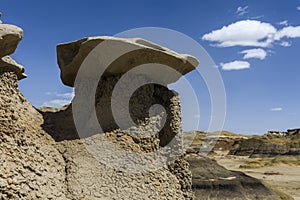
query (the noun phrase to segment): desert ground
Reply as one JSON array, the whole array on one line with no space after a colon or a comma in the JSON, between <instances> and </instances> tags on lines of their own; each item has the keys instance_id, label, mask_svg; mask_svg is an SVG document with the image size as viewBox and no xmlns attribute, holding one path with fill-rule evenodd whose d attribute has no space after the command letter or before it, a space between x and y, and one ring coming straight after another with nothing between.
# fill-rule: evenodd
<instances>
[{"instance_id":1,"label":"desert ground","mask_svg":"<svg viewBox=\"0 0 300 200\"><path fill-rule=\"evenodd\" d=\"M264 167L257 166L239 167L247 164L248 163L263 163L264 160L269 160L269 158L250 158L247 156L240 156L222 155L214 156L214 159L221 165L225 167L230 170L242 171L248 175L256 178L261 180L267 184L274 187L283 192L291 196L296 200L300 200L300 166L288 164L281 163L277 163L272 166L262 166Z\"/></svg>"}]
</instances>

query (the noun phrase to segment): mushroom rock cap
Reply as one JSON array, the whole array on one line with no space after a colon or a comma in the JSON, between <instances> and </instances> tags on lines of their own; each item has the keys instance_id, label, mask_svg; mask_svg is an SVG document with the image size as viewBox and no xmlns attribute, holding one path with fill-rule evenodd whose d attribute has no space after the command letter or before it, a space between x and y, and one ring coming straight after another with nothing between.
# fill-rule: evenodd
<instances>
[{"instance_id":1,"label":"mushroom rock cap","mask_svg":"<svg viewBox=\"0 0 300 200\"><path fill-rule=\"evenodd\" d=\"M16 26L8 24L1 24L0 22L0 57L1 57L12 54L16 49L18 45L18 44L22 39L23 34L23 30L20 28Z\"/></svg>"},{"instance_id":2,"label":"mushroom rock cap","mask_svg":"<svg viewBox=\"0 0 300 200\"><path fill-rule=\"evenodd\" d=\"M101 60L97 66L106 68L102 76L108 76L124 74L125 73L139 65L155 63L165 65L177 71L177 75L170 77L167 71L161 70L153 70L159 78L165 78L165 82L168 84L177 81L181 76L186 74L193 70L198 66L199 62L197 59L189 55L177 53L171 50L140 38L120 38L105 36L99 36L97 37L92 37L84 38L80 40L68 43L57 45L57 54L58 64L61 71L61 79L64 84L71 87L74 87L74 83L79 69L81 65L90 52L97 47L100 43L105 44L105 52L97 52L105 55L114 56L116 49L131 49L131 50L116 58L108 67L101 65ZM144 74L141 70L139 74Z\"/></svg>"},{"instance_id":3,"label":"mushroom rock cap","mask_svg":"<svg viewBox=\"0 0 300 200\"><path fill-rule=\"evenodd\" d=\"M24 72L25 70L23 66L19 64L9 56L5 56L0 59L0 70L4 70L11 71L15 72L19 80L26 78L27 76Z\"/></svg>"}]
</instances>

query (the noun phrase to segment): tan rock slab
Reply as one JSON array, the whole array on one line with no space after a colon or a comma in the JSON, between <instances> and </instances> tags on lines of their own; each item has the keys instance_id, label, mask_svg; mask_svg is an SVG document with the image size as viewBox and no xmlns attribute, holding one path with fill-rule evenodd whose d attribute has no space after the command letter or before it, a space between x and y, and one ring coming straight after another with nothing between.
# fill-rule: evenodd
<instances>
[{"instance_id":1,"label":"tan rock slab","mask_svg":"<svg viewBox=\"0 0 300 200\"><path fill-rule=\"evenodd\" d=\"M99 68L105 68L104 76L123 74L137 66L150 63L157 63L168 66L180 73L179 75L166 81L168 84L176 81L183 75L188 73L196 68L199 63L197 59L189 55L177 53L171 50L148 41L140 38L120 38L105 36L100 36L96 37L90 37L68 43L57 45L57 54L58 64L60 68L62 82L66 85L73 87L76 76L81 65L90 52L102 42L106 48L105 52L99 52L107 55L107 59L116 55L116 60L108 67L100 64L105 62L106 57L103 62L100 61ZM116 51L121 49L134 49L131 51L126 53L121 56L118 56ZM167 73L163 70L158 70L157 75L161 77L161 73ZM168 77L168 74L164 75Z\"/></svg>"},{"instance_id":2,"label":"tan rock slab","mask_svg":"<svg viewBox=\"0 0 300 200\"><path fill-rule=\"evenodd\" d=\"M23 30L20 28L14 25L6 24L1 24L0 22L0 57L2 57L14 53L17 47L19 42L21 41L23 34Z\"/></svg>"}]
</instances>

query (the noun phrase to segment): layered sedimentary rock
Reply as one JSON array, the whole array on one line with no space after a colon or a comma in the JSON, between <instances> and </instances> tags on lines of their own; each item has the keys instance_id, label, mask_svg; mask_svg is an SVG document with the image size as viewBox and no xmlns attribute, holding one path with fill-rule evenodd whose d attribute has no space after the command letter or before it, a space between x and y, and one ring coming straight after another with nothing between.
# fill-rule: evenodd
<instances>
[{"instance_id":1,"label":"layered sedimentary rock","mask_svg":"<svg viewBox=\"0 0 300 200\"><path fill-rule=\"evenodd\" d=\"M266 156L289 155L300 155L300 129L293 129L285 132L277 132L271 131L264 135L260 136L255 136L248 139L245 139L238 142L231 148L229 154L234 155L255 157L260 156Z\"/></svg>"},{"instance_id":2,"label":"layered sedimentary rock","mask_svg":"<svg viewBox=\"0 0 300 200\"><path fill-rule=\"evenodd\" d=\"M214 154L227 155L230 150L236 145L240 142L245 139L248 139L248 137L240 135L225 131L216 132L212 133L208 133L201 131L197 131L193 132L188 132L184 133L184 140L191 143L188 150L190 152L199 153Z\"/></svg>"}]
</instances>

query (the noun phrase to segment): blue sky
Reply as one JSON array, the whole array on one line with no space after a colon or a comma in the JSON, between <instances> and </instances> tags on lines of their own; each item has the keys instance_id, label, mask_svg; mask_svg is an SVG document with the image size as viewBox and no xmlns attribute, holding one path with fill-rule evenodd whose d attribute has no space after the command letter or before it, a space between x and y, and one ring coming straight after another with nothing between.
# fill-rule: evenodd
<instances>
[{"instance_id":1,"label":"blue sky","mask_svg":"<svg viewBox=\"0 0 300 200\"><path fill-rule=\"evenodd\" d=\"M75 1L68 0L58 1L39 1L35 0L17 1L1 0L0 5L0 10L3 14L2 21L20 26L24 31L24 38L19 47L12 57L25 67L28 78L20 82L20 89L33 105L38 107L42 105L55 105L68 102L72 97L72 89L63 85L59 77L59 69L56 63L56 52L55 48L57 44L75 40L88 36L103 35L114 35L120 32L135 28L146 27L162 27L182 32L200 43L214 60L223 79L227 98L227 111L224 129L235 132L245 134L264 133L269 130L283 130L300 127L300 64L300 27L300 0L260 1L256 0L250 1L176 1L162 0L143 1L139 0L121 1L101 1L97 0ZM204 82L191 81L197 89L197 95L200 100L200 129L206 130L211 118L209 96ZM185 112L184 119L184 126L186 130L193 129L191 124L197 116L192 116Z\"/></svg>"}]
</instances>

